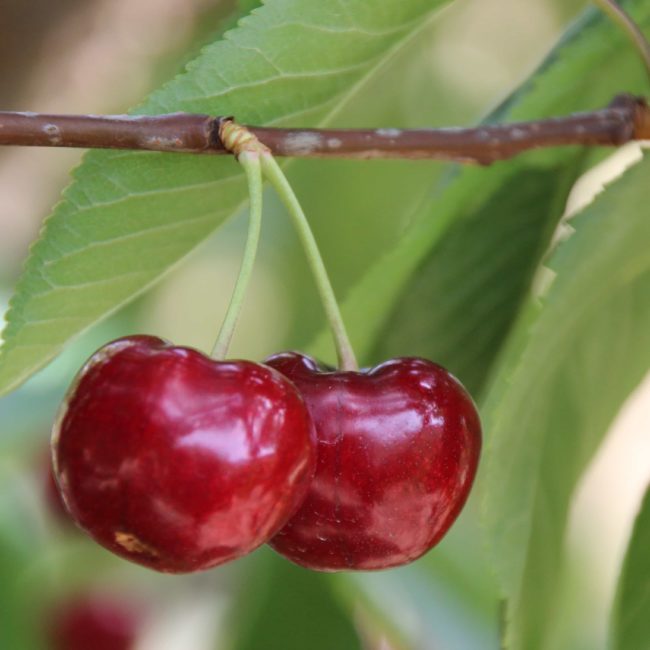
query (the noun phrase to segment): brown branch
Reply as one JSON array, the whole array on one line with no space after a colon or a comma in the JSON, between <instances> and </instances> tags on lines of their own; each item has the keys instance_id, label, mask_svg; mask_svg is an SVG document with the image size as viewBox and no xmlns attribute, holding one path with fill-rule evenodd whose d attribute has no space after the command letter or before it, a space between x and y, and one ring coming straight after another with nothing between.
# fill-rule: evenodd
<instances>
[{"instance_id":1,"label":"brown branch","mask_svg":"<svg viewBox=\"0 0 650 650\"><path fill-rule=\"evenodd\" d=\"M629 141L650 139L650 108L644 99L621 94L605 109L536 121L465 128L421 129L288 129L249 126L250 131L277 156L315 157L435 159L484 164L509 158L530 149L570 145L593 146L619 146ZM219 136L219 128L225 118L183 113L154 116L131 116L51 115L28 113L0 112L0 145L42 146L127 149L208 154L229 154Z\"/></svg>"}]
</instances>

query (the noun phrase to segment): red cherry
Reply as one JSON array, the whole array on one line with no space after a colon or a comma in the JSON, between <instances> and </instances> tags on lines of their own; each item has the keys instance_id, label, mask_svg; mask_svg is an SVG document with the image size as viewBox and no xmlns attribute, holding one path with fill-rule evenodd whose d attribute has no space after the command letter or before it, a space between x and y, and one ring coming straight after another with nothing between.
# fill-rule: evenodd
<instances>
[{"instance_id":1,"label":"red cherry","mask_svg":"<svg viewBox=\"0 0 650 650\"><path fill-rule=\"evenodd\" d=\"M297 353L283 353L269 358L266 363L279 370L294 382L304 397L316 426L318 445L317 471L305 500L297 512L269 544L276 550L299 565L322 571L382 569L407 563L424 554L440 540L456 518L465 503L476 472L481 444L481 427L474 403L462 386L447 370L426 360L411 358L393 359L365 372L325 371L313 359Z\"/></svg>"},{"instance_id":2,"label":"red cherry","mask_svg":"<svg viewBox=\"0 0 650 650\"><path fill-rule=\"evenodd\" d=\"M248 553L269 539L290 517L302 500L315 469L314 429L304 402L293 385L273 369L248 361L216 361L191 348L175 347L156 337L134 336L109 343L94 354L79 373L62 406L53 431L53 456L56 477L71 516L99 543L124 558L164 572L179 573L209 568Z\"/></svg>"},{"instance_id":3,"label":"red cherry","mask_svg":"<svg viewBox=\"0 0 650 650\"><path fill-rule=\"evenodd\" d=\"M130 650L135 647L135 643L141 624L142 613L140 608L108 596L95 594L89 595L83 594L59 606L49 615L46 634L49 650Z\"/></svg>"},{"instance_id":4,"label":"red cherry","mask_svg":"<svg viewBox=\"0 0 650 650\"><path fill-rule=\"evenodd\" d=\"M51 454L48 449L47 457L45 457L42 470L44 475L43 480L43 494L47 509L54 519L61 523L67 524L71 524L70 516L66 509L65 504L61 496L58 485L53 473Z\"/></svg>"}]
</instances>

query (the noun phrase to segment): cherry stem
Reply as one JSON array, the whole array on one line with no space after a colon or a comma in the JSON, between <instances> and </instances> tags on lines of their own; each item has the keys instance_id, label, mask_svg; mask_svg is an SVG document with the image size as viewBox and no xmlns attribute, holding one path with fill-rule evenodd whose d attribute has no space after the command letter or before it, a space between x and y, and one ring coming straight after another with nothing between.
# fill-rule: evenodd
<instances>
[{"instance_id":1,"label":"cherry stem","mask_svg":"<svg viewBox=\"0 0 650 650\"><path fill-rule=\"evenodd\" d=\"M212 352L212 357L218 360L223 360L226 356L240 315L244 297L252 272L257 251L261 228L262 206L262 176L259 152L247 150L238 155L238 160L244 169L247 177L250 199L250 209L248 233L241 265L230 302L216 342Z\"/></svg>"},{"instance_id":2,"label":"cherry stem","mask_svg":"<svg viewBox=\"0 0 650 650\"><path fill-rule=\"evenodd\" d=\"M287 209L300 239L316 283L320 298L324 308L334 340L338 358L338 364L341 369L354 371L359 369L329 277L314 236L307 219L293 190L281 168L270 153L263 153L261 157L262 170L265 176L273 186Z\"/></svg>"}]
</instances>

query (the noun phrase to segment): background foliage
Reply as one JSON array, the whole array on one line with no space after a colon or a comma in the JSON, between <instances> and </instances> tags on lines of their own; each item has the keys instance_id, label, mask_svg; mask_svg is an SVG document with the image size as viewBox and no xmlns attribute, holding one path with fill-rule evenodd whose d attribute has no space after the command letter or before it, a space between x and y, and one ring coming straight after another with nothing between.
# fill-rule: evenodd
<instances>
[{"instance_id":1,"label":"background foliage","mask_svg":"<svg viewBox=\"0 0 650 650\"><path fill-rule=\"evenodd\" d=\"M632 167L569 220L564 210L577 179L611 152L565 149L534 152L488 168L462 168L431 162L286 161L286 168L317 234L361 360L369 364L393 355L419 354L443 363L466 383L479 400L487 438L478 487L456 526L436 550L410 567L374 574L324 576L295 568L265 549L235 564L190 579L158 576L116 560L53 520L43 504L41 455L54 408L74 371L91 351L112 337L143 330L209 349L238 263L246 191L240 170L232 160L135 152L93 152L85 156L30 252L7 311L0 362L0 423L0 648L42 648L40 628L28 622L73 591L98 586L150 602L154 623L142 647L248 648L498 648L554 650L607 647L634 650L647 648L648 497L637 519L614 605L611 630L581 623L594 618L593 579L578 572L567 547L567 532L577 487L623 403L645 376L650 364L650 208L647 159ZM243 122L278 125L409 126L533 119L604 106L618 91L648 95L648 82L638 58L616 26L584 2L530 3L554 15L556 29L531 28L537 36L516 42L517 3L490 1L522 63L481 92L479 79L490 70L488 53L508 46L485 39L473 67L454 66L454 25L472 34L481 19L481 3L421 0L267 0L261 7L255 2L197 4L182 40L155 56L149 87L170 75L182 55L188 66L139 105L135 113L183 111L235 115ZM235 346L235 354L255 358L285 347L301 347L331 361L332 349L302 255L277 200L267 196L262 255ZM623 3L645 32L650 34L650 0ZM1 277L8 293L17 266L6 263Z\"/></svg>"}]
</instances>

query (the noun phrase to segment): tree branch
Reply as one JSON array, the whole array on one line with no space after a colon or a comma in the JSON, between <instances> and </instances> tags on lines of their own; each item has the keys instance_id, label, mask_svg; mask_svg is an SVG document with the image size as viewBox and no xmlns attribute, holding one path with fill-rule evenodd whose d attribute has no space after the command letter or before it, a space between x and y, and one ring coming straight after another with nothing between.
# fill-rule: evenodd
<instances>
[{"instance_id":1,"label":"tree branch","mask_svg":"<svg viewBox=\"0 0 650 650\"><path fill-rule=\"evenodd\" d=\"M275 156L306 157L436 159L469 163L489 164L495 161L507 159L530 149L571 145L590 146L618 146L633 140L650 140L650 108L644 98L620 95L605 109L536 121L496 125L486 125L474 128L410 129L306 129L247 127ZM31 113L0 112L0 145L40 146L127 149L204 154L229 154L219 135L220 125L229 118L182 113L153 116L135 116L51 115Z\"/></svg>"}]
</instances>

